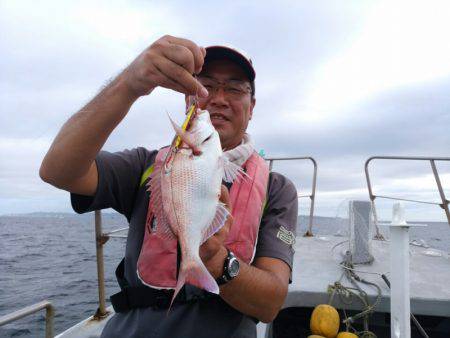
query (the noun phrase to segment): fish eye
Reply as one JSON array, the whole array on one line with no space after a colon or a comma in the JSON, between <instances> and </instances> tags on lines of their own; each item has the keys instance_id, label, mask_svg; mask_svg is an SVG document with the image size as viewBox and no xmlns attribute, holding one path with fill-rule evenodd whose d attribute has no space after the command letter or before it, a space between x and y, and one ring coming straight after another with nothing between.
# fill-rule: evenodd
<instances>
[{"instance_id":1,"label":"fish eye","mask_svg":"<svg viewBox=\"0 0 450 338\"><path fill-rule=\"evenodd\" d=\"M212 133L201 143L204 143L208 141L212 138L213 133Z\"/></svg>"}]
</instances>

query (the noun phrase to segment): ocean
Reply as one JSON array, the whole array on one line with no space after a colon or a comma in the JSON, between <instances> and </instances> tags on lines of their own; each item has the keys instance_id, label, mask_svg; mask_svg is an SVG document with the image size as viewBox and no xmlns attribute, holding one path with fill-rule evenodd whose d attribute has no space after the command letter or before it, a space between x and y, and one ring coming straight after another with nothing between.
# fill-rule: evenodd
<instances>
[{"instance_id":1,"label":"ocean","mask_svg":"<svg viewBox=\"0 0 450 338\"><path fill-rule=\"evenodd\" d=\"M55 308L54 331L57 334L95 313L98 306L97 279L95 250L94 213L82 215L53 213L34 213L22 215L0 216L0 316L46 299L51 301ZM43 337L45 330L45 310L30 316L0 327L0 337ZM411 240L423 240L431 247L450 252L450 226L446 223L432 222L425 228L411 229ZM115 268L124 255L125 239L111 238L104 248L106 296L119 291L114 275ZM313 232L320 235L339 233L345 236L348 221L341 218L315 217ZM103 213L103 232L127 226L126 218L116 213ZM305 232L308 221L307 216L300 216L298 231L299 236ZM382 226L381 230L387 236L388 231L386 226Z\"/></svg>"}]
</instances>

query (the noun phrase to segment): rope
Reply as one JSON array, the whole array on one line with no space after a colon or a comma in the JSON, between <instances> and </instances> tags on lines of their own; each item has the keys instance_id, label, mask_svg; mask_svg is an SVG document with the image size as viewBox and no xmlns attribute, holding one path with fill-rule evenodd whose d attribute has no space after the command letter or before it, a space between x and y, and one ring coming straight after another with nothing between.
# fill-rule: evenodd
<instances>
[{"instance_id":1,"label":"rope","mask_svg":"<svg viewBox=\"0 0 450 338\"><path fill-rule=\"evenodd\" d=\"M350 260L350 256L347 254L345 261L341 264L351 269L345 269L346 276L352 284L359 292L364 298L365 302L367 309L352 317L354 321L355 320L362 317L367 315L373 312L376 307L378 306L381 299L381 288L376 284L368 281L358 276L353 270L353 265ZM375 301L373 304L369 304L369 301L366 293L360 287L357 282L358 282L375 287L377 291L377 296Z\"/></svg>"},{"instance_id":2,"label":"rope","mask_svg":"<svg viewBox=\"0 0 450 338\"><path fill-rule=\"evenodd\" d=\"M374 310L379 304L381 299L381 288L376 284L366 280L357 275L353 266L349 252L347 252L344 261L339 264L343 269L341 276L329 289L330 295L328 304L331 305L336 295L337 294L341 303L347 306L351 305L356 297L363 305L363 311L362 311L350 317L348 317L344 308L344 320L342 321L346 326L347 331L352 331L360 337L367 338L376 338L375 334L369 330L369 317ZM377 292L377 296L374 303L370 304L367 293L362 289L358 283L362 283L376 288ZM363 318L363 331L357 331L352 325L357 319ZM352 285L352 287L344 286L341 282L344 275ZM342 242L336 245L332 250L337 246L343 243Z\"/></svg>"}]
</instances>

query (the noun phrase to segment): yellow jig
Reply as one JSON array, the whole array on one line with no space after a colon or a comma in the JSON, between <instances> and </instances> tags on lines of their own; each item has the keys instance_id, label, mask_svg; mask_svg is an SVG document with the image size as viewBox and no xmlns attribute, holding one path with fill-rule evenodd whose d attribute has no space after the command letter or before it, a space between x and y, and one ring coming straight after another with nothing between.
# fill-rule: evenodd
<instances>
[{"instance_id":1,"label":"yellow jig","mask_svg":"<svg viewBox=\"0 0 450 338\"><path fill-rule=\"evenodd\" d=\"M181 137L177 135L176 135L171 145L170 150L167 154L164 162L165 172L169 173L171 169L171 161L173 157L172 155L174 155L177 151L181 143ZM186 112L186 116L185 120L182 125L182 131L186 131L189 126L190 121L193 119L197 110L198 106L196 97L191 97L191 104L187 110Z\"/></svg>"}]
</instances>

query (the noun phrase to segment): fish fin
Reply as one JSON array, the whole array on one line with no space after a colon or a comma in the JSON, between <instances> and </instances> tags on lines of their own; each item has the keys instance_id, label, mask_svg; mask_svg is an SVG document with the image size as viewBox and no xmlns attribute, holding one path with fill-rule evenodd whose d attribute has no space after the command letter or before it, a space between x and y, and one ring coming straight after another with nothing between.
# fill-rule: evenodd
<instances>
[{"instance_id":1,"label":"fish fin","mask_svg":"<svg viewBox=\"0 0 450 338\"><path fill-rule=\"evenodd\" d=\"M165 217L159 222L159 224L157 220L156 227L156 235L163 239L171 241L172 240L177 240L177 236L175 235Z\"/></svg>"},{"instance_id":2,"label":"fish fin","mask_svg":"<svg viewBox=\"0 0 450 338\"><path fill-rule=\"evenodd\" d=\"M169 114L168 115L169 119L176 133L186 145L190 148L194 150L198 150L198 146L196 145L195 140L192 133L188 132L184 130L173 121Z\"/></svg>"},{"instance_id":3,"label":"fish fin","mask_svg":"<svg viewBox=\"0 0 450 338\"><path fill-rule=\"evenodd\" d=\"M232 217L230 213L223 203L219 202L217 207L215 216L209 227L208 227L204 230L202 238L201 243L202 244L209 238L221 229L224 225L225 224L228 217Z\"/></svg>"},{"instance_id":4,"label":"fish fin","mask_svg":"<svg viewBox=\"0 0 450 338\"><path fill-rule=\"evenodd\" d=\"M213 277L209 272L201 260L199 258L195 259L191 259L188 262L182 261L176 285L174 294L171 301L170 308L177 295L181 289L185 284L189 284L205 290L212 293L219 294L219 287L217 283Z\"/></svg>"},{"instance_id":5,"label":"fish fin","mask_svg":"<svg viewBox=\"0 0 450 338\"><path fill-rule=\"evenodd\" d=\"M245 177L249 177L245 172L242 167L239 166L230 161L226 156L222 155L220 158L221 163L223 167L223 178L225 182L231 183L235 181L237 179L241 179Z\"/></svg>"},{"instance_id":6,"label":"fish fin","mask_svg":"<svg viewBox=\"0 0 450 338\"><path fill-rule=\"evenodd\" d=\"M163 210L162 198L161 179L161 172L163 167L163 163L157 163L154 165L154 169L147 184L148 189L146 190L150 192L150 198L149 207L156 220L156 234L163 239L172 240L177 238L170 227L169 223L167 219Z\"/></svg>"}]
</instances>

